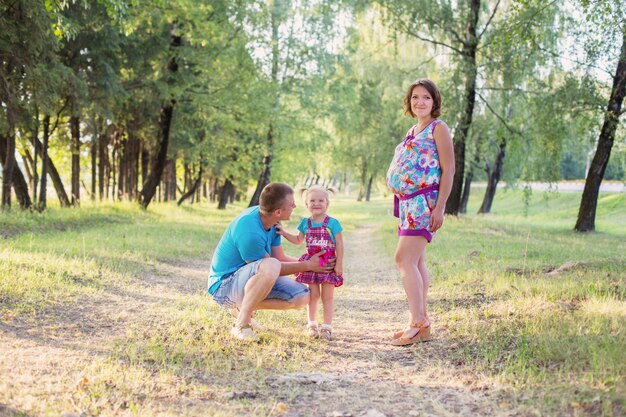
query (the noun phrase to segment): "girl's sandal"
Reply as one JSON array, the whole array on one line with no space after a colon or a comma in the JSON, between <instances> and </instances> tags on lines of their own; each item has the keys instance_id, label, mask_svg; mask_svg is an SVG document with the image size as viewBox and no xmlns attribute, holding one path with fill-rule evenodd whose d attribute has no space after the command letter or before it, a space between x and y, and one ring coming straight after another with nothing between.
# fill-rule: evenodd
<instances>
[{"instance_id":1,"label":"girl's sandal","mask_svg":"<svg viewBox=\"0 0 626 417\"><path fill-rule=\"evenodd\" d=\"M307 335L312 338L317 338L320 336L318 328L316 325L307 325Z\"/></svg>"},{"instance_id":2,"label":"girl's sandal","mask_svg":"<svg viewBox=\"0 0 626 417\"><path fill-rule=\"evenodd\" d=\"M408 338L401 336L392 340L390 345L397 346L404 346L416 343L425 342L431 340L432 338L430 330L430 326L426 327L424 325L425 319L424 319L418 323L411 323L410 326L419 329L417 334L412 337Z\"/></svg>"},{"instance_id":3,"label":"girl's sandal","mask_svg":"<svg viewBox=\"0 0 626 417\"><path fill-rule=\"evenodd\" d=\"M322 327L320 330L320 335L319 337L328 341L331 341L332 339L332 331L331 329Z\"/></svg>"}]
</instances>

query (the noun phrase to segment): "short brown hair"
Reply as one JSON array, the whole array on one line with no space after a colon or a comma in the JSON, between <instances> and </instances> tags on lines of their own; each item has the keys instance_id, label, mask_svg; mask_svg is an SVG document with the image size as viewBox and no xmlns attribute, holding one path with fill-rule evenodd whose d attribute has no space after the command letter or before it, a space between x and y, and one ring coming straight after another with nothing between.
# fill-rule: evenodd
<instances>
[{"instance_id":1,"label":"short brown hair","mask_svg":"<svg viewBox=\"0 0 626 417\"><path fill-rule=\"evenodd\" d=\"M433 107L431 111L431 115L434 119L441 115L442 105L442 98L440 92L438 88L434 82L428 79L419 79L414 82L411 85L408 89L403 101L404 105L404 113L414 118L416 117L411 108L411 98L413 91L414 87L420 86L424 87L429 93L433 99Z\"/></svg>"},{"instance_id":2,"label":"short brown hair","mask_svg":"<svg viewBox=\"0 0 626 417\"><path fill-rule=\"evenodd\" d=\"M284 201L287 196L294 193L294 190L286 183L273 182L264 187L260 195L260 211L264 214L269 214L278 209L280 209Z\"/></svg>"}]
</instances>

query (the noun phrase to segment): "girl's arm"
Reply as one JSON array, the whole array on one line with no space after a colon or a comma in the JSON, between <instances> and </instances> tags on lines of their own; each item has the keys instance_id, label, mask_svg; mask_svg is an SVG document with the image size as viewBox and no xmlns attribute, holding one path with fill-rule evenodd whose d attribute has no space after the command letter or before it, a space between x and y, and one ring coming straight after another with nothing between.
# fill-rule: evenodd
<instances>
[{"instance_id":1,"label":"girl's arm","mask_svg":"<svg viewBox=\"0 0 626 417\"><path fill-rule=\"evenodd\" d=\"M439 158L442 173L441 174L438 197L436 205L432 211L430 221L430 232L436 232L442 226L444 218L445 205L450 194L452 187L455 170L455 161L453 144L448 127L445 123L438 123L435 128L434 137Z\"/></svg>"},{"instance_id":2,"label":"girl's arm","mask_svg":"<svg viewBox=\"0 0 626 417\"><path fill-rule=\"evenodd\" d=\"M336 249L335 247L336 257L335 272L338 276L343 274L343 263L344 249L344 245L342 236L341 232L335 235Z\"/></svg>"},{"instance_id":3,"label":"girl's arm","mask_svg":"<svg viewBox=\"0 0 626 417\"><path fill-rule=\"evenodd\" d=\"M304 240L304 236L302 232L298 232L298 235L294 235L287 232L286 232L281 224L277 225L275 228L277 234L282 236L291 243L296 245L300 245Z\"/></svg>"}]
</instances>

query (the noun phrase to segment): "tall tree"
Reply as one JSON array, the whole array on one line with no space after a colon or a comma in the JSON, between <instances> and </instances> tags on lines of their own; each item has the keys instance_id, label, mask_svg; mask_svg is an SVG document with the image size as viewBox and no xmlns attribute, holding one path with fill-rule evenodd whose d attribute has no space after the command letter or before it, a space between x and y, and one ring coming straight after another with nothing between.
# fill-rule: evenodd
<instances>
[{"instance_id":1,"label":"tall tree","mask_svg":"<svg viewBox=\"0 0 626 417\"><path fill-rule=\"evenodd\" d=\"M397 0L383 3L391 15L391 22L400 32L451 51L459 61L458 71L463 75L462 109L454 131L453 137L456 169L450 196L446 205L446 214L457 214L460 208L465 166L465 153L466 143L474 112L478 71L478 52L485 35L488 31L500 5L499 0L488 10L484 0L466 0L458 2L419 0ZM481 27L481 14L485 16Z\"/></svg>"},{"instance_id":2,"label":"tall tree","mask_svg":"<svg viewBox=\"0 0 626 417\"><path fill-rule=\"evenodd\" d=\"M617 65L612 77L611 91L606 109L602 126L598 139L596 151L588 171L579 209L575 230L581 232L594 231L597 204L600 186L606 170L613 146L620 116L624 113L622 106L626 92L626 9L621 1L609 1L598 3L587 1L581 1L588 21L593 22L592 37L588 41L586 45L591 59L604 55L611 55L611 39L622 44L616 59ZM608 51L597 48L609 46ZM599 38L603 40L598 44Z\"/></svg>"},{"instance_id":3,"label":"tall tree","mask_svg":"<svg viewBox=\"0 0 626 417\"><path fill-rule=\"evenodd\" d=\"M297 130L285 120L296 121L284 113L292 106L298 97L303 97L301 93L307 78L320 73L330 62L329 58L332 54L327 47L336 35L337 25L334 18L339 10L337 3L326 0L300 1L284 0L270 0L265 6L266 19L256 34L259 48L266 52L266 59L260 61L260 65L269 79L271 99L271 113L268 121L261 165L256 187L249 205L256 205L262 189L271 181L273 164L277 150L287 138L289 130ZM316 111L305 103L306 111Z\"/></svg>"}]
</instances>

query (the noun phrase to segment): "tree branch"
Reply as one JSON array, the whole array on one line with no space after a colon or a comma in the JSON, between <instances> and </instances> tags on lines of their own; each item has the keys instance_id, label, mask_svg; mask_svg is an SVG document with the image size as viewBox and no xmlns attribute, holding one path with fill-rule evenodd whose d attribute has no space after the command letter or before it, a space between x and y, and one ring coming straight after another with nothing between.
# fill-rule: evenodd
<instances>
[{"instance_id":1,"label":"tree branch","mask_svg":"<svg viewBox=\"0 0 626 417\"><path fill-rule=\"evenodd\" d=\"M531 39L533 45L539 50L547 53L556 58L564 59L575 63L581 66L585 66L591 68L599 70L609 75L614 79L614 74L609 70L590 63L578 61L578 60L570 58L571 57L561 55L556 52L547 49L540 46L536 43L534 39Z\"/></svg>"},{"instance_id":2,"label":"tree branch","mask_svg":"<svg viewBox=\"0 0 626 417\"><path fill-rule=\"evenodd\" d=\"M462 55L463 53L461 50L451 45L431 39L426 38L410 29L407 23L402 19L396 15L396 19L395 19L397 23L404 28L404 33L410 36L412 36L418 39L435 45L439 45L450 49Z\"/></svg>"},{"instance_id":3,"label":"tree branch","mask_svg":"<svg viewBox=\"0 0 626 417\"><path fill-rule=\"evenodd\" d=\"M501 0L498 0L494 8L492 13L483 29L477 37L477 39L481 39L481 38L486 31L493 19L496 13L499 6Z\"/></svg>"},{"instance_id":4,"label":"tree branch","mask_svg":"<svg viewBox=\"0 0 626 417\"><path fill-rule=\"evenodd\" d=\"M478 92L476 92L476 93L480 99L484 102L486 106L494 116L499 119L501 123L505 126L508 131L512 133L517 135L521 135L521 132L520 132L513 128L509 126L509 125L502 116L497 113L490 105L484 97Z\"/></svg>"}]
</instances>

